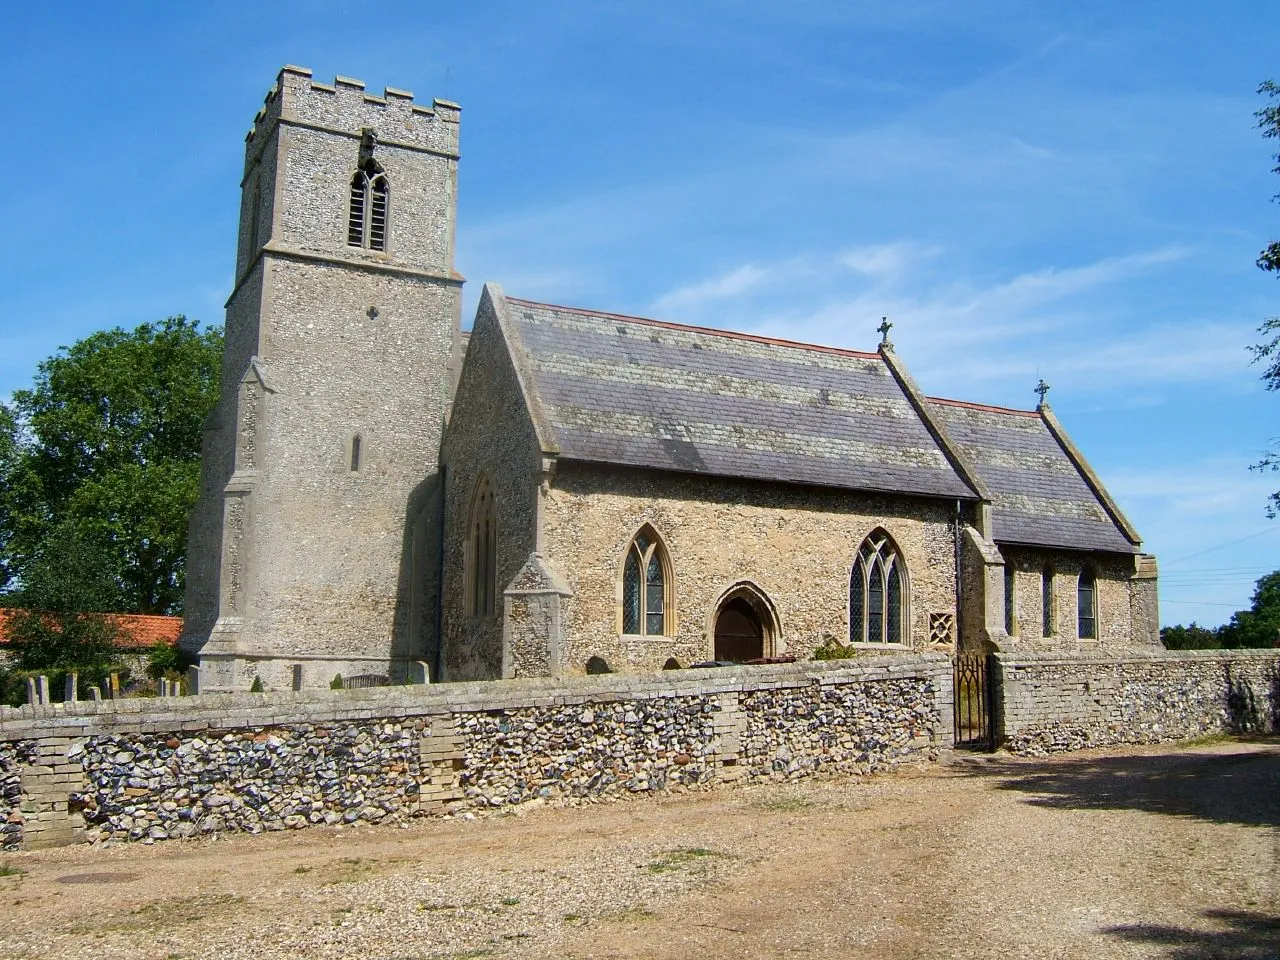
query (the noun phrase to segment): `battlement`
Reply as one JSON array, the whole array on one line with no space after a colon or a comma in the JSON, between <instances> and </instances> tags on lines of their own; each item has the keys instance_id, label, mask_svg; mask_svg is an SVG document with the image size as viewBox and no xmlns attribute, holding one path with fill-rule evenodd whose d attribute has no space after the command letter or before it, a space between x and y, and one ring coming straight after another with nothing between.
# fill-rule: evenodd
<instances>
[{"instance_id":1,"label":"battlement","mask_svg":"<svg viewBox=\"0 0 1280 960\"><path fill-rule=\"evenodd\" d=\"M339 75L329 84L315 80L310 69L286 64L281 70L273 87L269 90L246 138L246 149L250 156L257 150L261 136L268 135L278 122L289 122L356 135L364 128L373 128L381 142L391 146L402 146L453 155L457 154L460 105L434 98L429 106L415 102L413 92L386 86L381 95L368 92L363 81Z\"/></svg>"}]
</instances>

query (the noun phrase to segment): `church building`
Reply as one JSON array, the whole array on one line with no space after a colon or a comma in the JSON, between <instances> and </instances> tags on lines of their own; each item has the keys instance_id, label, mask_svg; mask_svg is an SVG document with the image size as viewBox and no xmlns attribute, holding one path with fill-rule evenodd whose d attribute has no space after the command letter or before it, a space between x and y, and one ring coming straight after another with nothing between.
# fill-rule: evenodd
<instances>
[{"instance_id":1,"label":"church building","mask_svg":"<svg viewBox=\"0 0 1280 960\"><path fill-rule=\"evenodd\" d=\"M206 426L200 499L191 523L184 647L199 656L201 691L328 686L334 677L445 681L623 672L812 655L823 646L867 651L1121 648L1159 644L1155 561L1042 397L1035 410L1015 410L924 395L893 348L886 322L874 351L838 349L519 299L486 283L469 336L460 329L461 278L453 268L460 107L388 87L379 97L348 77L320 84L307 69L284 67L247 137L235 285L228 302L221 398Z\"/></svg>"}]
</instances>

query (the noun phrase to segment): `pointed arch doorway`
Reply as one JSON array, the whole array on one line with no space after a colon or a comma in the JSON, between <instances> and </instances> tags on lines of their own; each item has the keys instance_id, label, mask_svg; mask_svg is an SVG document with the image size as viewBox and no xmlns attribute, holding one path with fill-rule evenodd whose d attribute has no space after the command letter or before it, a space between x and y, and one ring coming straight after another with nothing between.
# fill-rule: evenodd
<instances>
[{"instance_id":1,"label":"pointed arch doorway","mask_svg":"<svg viewBox=\"0 0 1280 960\"><path fill-rule=\"evenodd\" d=\"M736 584L723 595L716 608L711 632L714 639L714 660L739 663L775 655L778 634L777 619L772 604L764 593L751 583Z\"/></svg>"}]
</instances>

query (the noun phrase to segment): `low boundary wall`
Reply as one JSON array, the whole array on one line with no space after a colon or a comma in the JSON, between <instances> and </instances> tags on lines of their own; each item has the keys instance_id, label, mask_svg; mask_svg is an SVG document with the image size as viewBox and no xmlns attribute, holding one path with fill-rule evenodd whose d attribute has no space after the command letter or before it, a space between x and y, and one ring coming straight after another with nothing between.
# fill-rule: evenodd
<instances>
[{"instance_id":1,"label":"low boundary wall","mask_svg":"<svg viewBox=\"0 0 1280 960\"><path fill-rule=\"evenodd\" d=\"M926 654L851 661L676 671L655 675L542 679L328 691L141 699L0 708L0 843L33 847L91 839L165 840L228 831L253 832L340 823L374 823L420 815L507 807L533 801L711 786L741 779L792 778L828 771L863 773L908 760L934 758L952 743L952 673L946 656Z\"/></svg>"},{"instance_id":2,"label":"low boundary wall","mask_svg":"<svg viewBox=\"0 0 1280 960\"><path fill-rule=\"evenodd\" d=\"M1219 733L1280 733L1280 649L1215 651L1162 651L1104 654L998 653L993 677L998 741L1012 752L1033 755L1095 747L1172 741Z\"/></svg>"}]
</instances>

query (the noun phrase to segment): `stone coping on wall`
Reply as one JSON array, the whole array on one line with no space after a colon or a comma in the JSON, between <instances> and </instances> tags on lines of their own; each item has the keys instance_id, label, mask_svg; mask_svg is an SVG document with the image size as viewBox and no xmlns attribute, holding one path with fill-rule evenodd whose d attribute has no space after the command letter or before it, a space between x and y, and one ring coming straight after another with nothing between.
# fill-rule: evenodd
<instances>
[{"instance_id":1,"label":"stone coping on wall","mask_svg":"<svg viewBox=\"0 0 1280 960\"><path fill-rule=\"evenodd\" d=\"M652 674L620 674L559 678L538 678L399 686L353 690L323 690L253 694L215 694L167 698L142 698L0 707L0 741L60 734L82 736L125 730L165 730L242 728L294 721L325 721L497 710L522 707L699 695L893 679L935 672L949 677L949 658L944 654L924 652L853 660L692 669Z\"/></svg>"},{"instance_id":2,"label":"stone coping on wall","mask_svg":"<svg viewBox=\"0 0 1280 960\"><path fill-rule=\"evenodd\" d=\"M1018 650L1002 651L994 654L1005 668L1077 663L1092 665L1160 662L1179 663L1266 661L1280 658L1280 648L1248 648L1209 650L1178 650L1127 648L1121 650L1111 649L1064 652L1060 651L1030 651Z\"/></svg>"}]
</instances>

